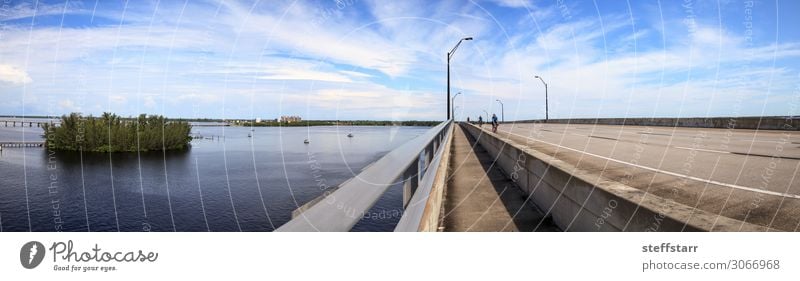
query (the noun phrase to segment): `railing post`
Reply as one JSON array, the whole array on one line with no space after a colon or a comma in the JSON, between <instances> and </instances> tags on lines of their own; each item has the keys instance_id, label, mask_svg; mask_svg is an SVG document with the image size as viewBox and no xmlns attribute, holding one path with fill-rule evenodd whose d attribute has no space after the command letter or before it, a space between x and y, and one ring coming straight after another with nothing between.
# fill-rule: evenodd
<instances>
[{"instance_id":1,"label":"railing post","mask_svg":"<svg viewBox=\"0 0 800 281\"><path fill-rule=\"evenodd\" d=\"M425 156L425 169L420 173L424 173L429 167L429 166L433 159L435 151L435 146L433 142L426 146L425 151L426 155Z\"/></svg>"},{"instance_id":2,"label":"railing post","mask_svg":"<svg viewBox=\"0 0 800 281\"><path fill-rule=\"evenodd\" d=\"M419 183L419 167L418 162L417 164L409 166L404 173L403 176L404 181L403 186L403 208L405 209L413 196L413 195L417 188Z\"/></svg>"}]
</instances>

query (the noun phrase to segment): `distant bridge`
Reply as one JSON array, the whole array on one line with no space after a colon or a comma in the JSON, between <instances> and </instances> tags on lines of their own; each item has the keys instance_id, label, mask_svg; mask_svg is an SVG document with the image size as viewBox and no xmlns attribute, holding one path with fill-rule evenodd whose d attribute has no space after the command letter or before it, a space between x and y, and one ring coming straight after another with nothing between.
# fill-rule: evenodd
<instances>
[{"instance_id":1,"label":"distant bridge","mask_svg":"<svg viewBox=\"0 0 800 281\"><path fill-rule=\"evenodd\" d=\"M42 127L42 125L47 124L56 125L60 124L60 121L52 120L44 121L38 120L34 121L24 120L0 120L0 124L5 127L33 127L34 125L37 127Z\"/></svg>"}]
</instances>

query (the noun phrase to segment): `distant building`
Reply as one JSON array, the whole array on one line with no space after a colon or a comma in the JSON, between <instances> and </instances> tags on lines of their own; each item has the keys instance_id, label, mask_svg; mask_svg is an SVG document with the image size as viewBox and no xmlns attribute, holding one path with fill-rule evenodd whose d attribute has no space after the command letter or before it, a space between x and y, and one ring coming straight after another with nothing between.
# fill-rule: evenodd
<instances>
[{"instance_id":1,"label":"distant building","mask_svg":"<svg viewBox=\"0 0 800 281\"><path fill-rule=\"evenodd\" d=\"M301 117L297 116L281 116L280 118L280 122L290 123L303 121L302 120Z\"/></svg>"},{"instance_id":2,"label":"distant building","mask_svg":"<svg viewBox=\"0 0 800 281\"><path fill-rule=\"evenodd\" d=\"M263 120L260 118L256 118L255 121L257 123L259 123Z\"/></svg>"}]
</instances>

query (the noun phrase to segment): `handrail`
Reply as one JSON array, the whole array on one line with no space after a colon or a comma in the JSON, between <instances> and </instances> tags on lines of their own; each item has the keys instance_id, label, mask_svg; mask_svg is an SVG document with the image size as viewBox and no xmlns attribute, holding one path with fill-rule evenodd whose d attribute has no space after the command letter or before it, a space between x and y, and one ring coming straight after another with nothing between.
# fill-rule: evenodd
<instances>
[{"instance_id":1,"label":"handrail","mask_svg":"<svg viewBox=\"0 0 800 281\"><path fill-rule=\"evenodd\" d=\"M438 149L425 172L419 184L419 186L410 199L405 199L405 210L394 231L397 232L413 232L420 231L420 226L425 216L425 209L432 191L438 173L447 171L438 171L441 161L447 161L447 159L442 159L452 132L452 126L445 129L441 145L444 149Z\"/></svg>"},{"instance_id":2,"label":"handrail","mask_svg":"<svg viewBox=\"0 0 800 281\"><path fill-rule=\"evenodd\" d=\"M449 138L452 127L452 120L447 120L390 152L369 166L356 176L340 185L338 189L328 195L276 230L277 231L349 231L392 185L398 183L398 179L402 179L404 186L404 206L408 205L421 182L423 186L422 190L430 190L430 186L425 189L424 184L432 183L432 179L439 165L442 144Z\"/></svg>"}]
</instances>

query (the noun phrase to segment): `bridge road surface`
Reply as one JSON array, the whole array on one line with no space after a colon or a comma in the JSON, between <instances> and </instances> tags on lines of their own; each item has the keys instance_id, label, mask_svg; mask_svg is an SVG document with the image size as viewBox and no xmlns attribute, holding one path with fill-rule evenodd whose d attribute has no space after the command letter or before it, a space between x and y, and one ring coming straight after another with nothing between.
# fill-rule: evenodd
<instances>
[{"instance_id":1,"label":"bridge road surface","mask_svg":"<svg viewBox=\"0 0 800 281\"><path fill-rule=\"evenodd\" d=\"M520 144L558 158L582 169L668 199L715 214L785 231L797 231L800 223L800 179L797 175L800 167L800 132L788 131L630 126L569 124L510 123L500 125L498 134ZM484 124L483 129L487 132L491 127ZM550 206L539 206L546 209Z\"/></svg>"}]
</instances>

